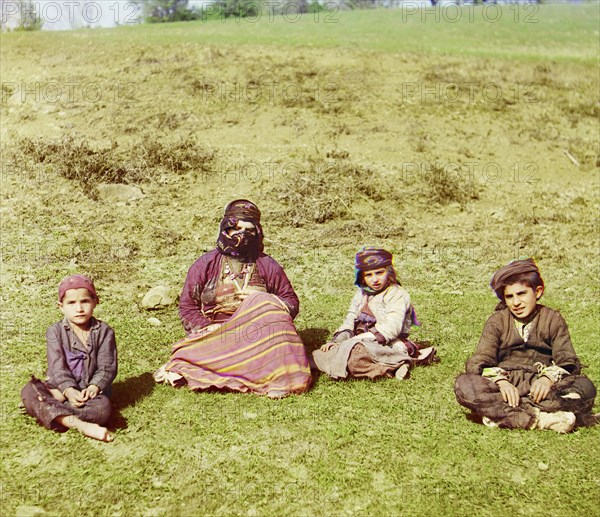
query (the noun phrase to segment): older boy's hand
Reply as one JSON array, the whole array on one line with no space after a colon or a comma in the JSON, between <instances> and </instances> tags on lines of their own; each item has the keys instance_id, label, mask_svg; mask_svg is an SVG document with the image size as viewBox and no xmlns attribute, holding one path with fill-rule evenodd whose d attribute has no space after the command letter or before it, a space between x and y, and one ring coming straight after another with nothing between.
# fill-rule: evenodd
<instances>
[{"instance_id":1,"label":"older boy's hand","mask_svg":"<svg viewBox=\"0 0 600 517\"><path fill-rule=\"evenodd\" d=\"M541 377L532 382L530 390L529 395L532 400L536 403L538 403L545 399L548 395L551 387L553 383L548 377Z\"/></svg>"},{"instance_id":2,"label":"older boy's hand","mask_svg":"<svg viewBox=\"0 0 600 517\"><path fill-rule=\"evenodd\" d=\"M502 395L504 401L508 403L512 407L517 407L520 402L520 398L519 394L518 389L507 380L501 380L496 383Z\"/></svg>"}]
</instances>

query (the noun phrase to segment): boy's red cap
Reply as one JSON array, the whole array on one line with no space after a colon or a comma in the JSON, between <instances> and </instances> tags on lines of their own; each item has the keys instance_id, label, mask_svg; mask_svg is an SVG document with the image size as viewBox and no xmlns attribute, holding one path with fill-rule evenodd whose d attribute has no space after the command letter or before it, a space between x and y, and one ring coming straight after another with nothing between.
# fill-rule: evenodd
<instances>
[{"instance_id":1,"label":"boy's red cap","mask_svg":"<svg viewBox=\"0 0 600 517\"><path fill-rule=\"evenodd\" d=\"M62 302L63 299L67 290L72 289L76 289L83 288L87 289L97 302L99 301L93 282L90 278L84 275L79 274L75 274L67 277L63 279L59 285L58 294L59 302Z\"/></svg>"}]
</instances>

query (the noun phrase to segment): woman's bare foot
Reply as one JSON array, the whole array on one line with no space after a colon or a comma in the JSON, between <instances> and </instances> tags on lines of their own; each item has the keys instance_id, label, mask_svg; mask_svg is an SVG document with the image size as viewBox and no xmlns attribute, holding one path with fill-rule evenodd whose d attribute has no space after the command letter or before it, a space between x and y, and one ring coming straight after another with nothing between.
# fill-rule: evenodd
<instances>
[{"instance_id":1,"label":"woman's bare foot","mask_svg":"<svg viewBox=\"0 0 600 517\"><path fill-rule=\"evenodd\" d=\"M286 397L290 394L288 391L282 390L271 390L267 392L267 397L271 399L281 399Z\"/></svg>"},{"instance_id":2,"label":"woman's bare foot","mask_svg":"<svg viewBox=\"0 0 600 517\"><path fill-rule=\"evenodd\" d=\"M60 424L68 428L74 428L86 436L104 442L112 442L113 438L105 427L100 426L97 424L83 421L72 415L57 417L56 421Z\"/></svg>"}]
</instances>

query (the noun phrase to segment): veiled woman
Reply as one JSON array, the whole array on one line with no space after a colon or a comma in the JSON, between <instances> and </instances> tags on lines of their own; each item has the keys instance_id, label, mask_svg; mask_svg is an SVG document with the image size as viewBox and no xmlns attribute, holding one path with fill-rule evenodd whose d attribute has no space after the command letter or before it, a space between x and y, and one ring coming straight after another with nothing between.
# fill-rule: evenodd
<instances>
[{"instance_id":1,"label":"veiled woman","mask_svg":"<svg viewBox=\"0 0 600 517\"><path fill-rule=\"evenodd\" d=\"M174 344L170 360L154 374L157 381L178 385L187 384L190 389L197 390L212 388L254 393L276 398L306 391L311 381L309 365L303 344L292 322L299 310L299 301L291 284L281 266L271 257L263 253L263 232L260 222L260 211L254 203L241 199L228 204L221 222L216 248L198 258L189 269L180 300L179 312L187 337Z\"/></svg>"}]
</instances>

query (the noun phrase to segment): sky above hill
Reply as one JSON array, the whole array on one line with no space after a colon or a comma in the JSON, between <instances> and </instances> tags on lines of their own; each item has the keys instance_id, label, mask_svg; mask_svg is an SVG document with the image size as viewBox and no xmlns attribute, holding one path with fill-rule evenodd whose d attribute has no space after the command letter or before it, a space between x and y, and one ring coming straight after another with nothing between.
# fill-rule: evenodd
<instances>
[{"instance_id":1,"label":"sky above hill","mask_svg":"<svg viewBox=\"0 0 600 517\"><path fill-rule=\"evenodd\" d=\"M66 30L74 28L88 27L92 28L101 27L113 27L117 25L139 24L142 11L141 2L132 0L32 0L24 12L19 13L19 0L2 0L2 21L12 28L16 27L20 18L29 19L34 16L36 20L42 20L42 30ZM189 0L189 6L199 8L207 4L211 0Z\"/></svg>"}]
</instances>

